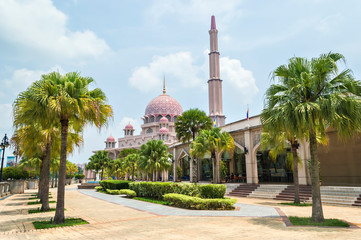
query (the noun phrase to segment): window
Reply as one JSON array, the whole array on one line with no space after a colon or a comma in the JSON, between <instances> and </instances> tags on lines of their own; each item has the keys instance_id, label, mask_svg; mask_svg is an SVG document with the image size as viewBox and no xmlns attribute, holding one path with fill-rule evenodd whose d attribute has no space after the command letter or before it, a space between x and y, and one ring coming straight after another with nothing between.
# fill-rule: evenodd
<instances>
[{"instance_id":1,"label":"window","mask_svg":"<svg viewBox=\"0 0 361 240\"><path fill-rule=\"evenodd\" d=\"M155 119L154 116L151 116L150 118L150 122L154 122Z\"/></svg>"},{"instance_id":2,"label":"window","mask_svg":"<svg viewBox=\"0 0 361 240\"><path fill-rule=\"evenodd\" d=\"M177 120L177 116L174 116L173 118L173 122L176 122Z\"/></svg>"},{"instance_id":3,"label":"window","mask_svg":"<svg viewBox=\"0 0 361 240\"><path fill-rule=\"evenodd\" d=\"M159 122L162 117L162 115L158 115L157 118L157 122Z\"/></svg>"},{"instance_id":4,"label":"window","mask_svg":"<svg viewBox=\"0 0 361 240\"><path fill-rule=\"evenodd\" d=\"M150 128L148 128L146 132L148 134L154 133L152 132L154 131Z\"/></svg>"},{"instance_id":5,"label":"window","mask_svg":"<svg viewBox=\"0 0 361 240\"><path fill-rule=\"evenodd\" d=\"M166 115L166 119L167 118L170 123L171 121L171 116L170 115Z\"/></svg>"},{"instance_id":6,"label":"window","mask_svg":"<svg viewBox=\"0 0 361 240\"><path fill-rule=\"evenodd\" d=\"M148 123L148 119L149 121L148 117L145 117L144 122L144 123Z\"/></svg>"}]
</instances>

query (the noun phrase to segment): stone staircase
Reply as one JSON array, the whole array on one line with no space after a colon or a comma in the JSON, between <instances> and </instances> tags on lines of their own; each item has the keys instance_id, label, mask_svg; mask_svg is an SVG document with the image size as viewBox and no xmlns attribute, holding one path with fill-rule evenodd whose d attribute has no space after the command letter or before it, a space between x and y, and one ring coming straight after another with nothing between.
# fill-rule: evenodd
<instances>
[{"instance_id":1,"label":"stone staircase","mask_svg":"<svg viewBox=\"0 0 361 240\"><path fill-rule=\"evenodd\" d=\"M279 200L290 201L294 201L294 185L290 185L258 184L241 184L237 187L232 186L232 188L227 191L229 196L242 197L247 197L262 198ZM361 187L321 186L321 199L323 203L327 204L342 205L353 206L357 206L361 207ZM312 202L312 187L310 186L300 185L300 202Z\"/></svg>"},{"instance_id":2,"label":"stone staircase","mask_svg":"<svg viewBox=\"0 0 361 240\"><path fill-rule=\"evenodd\" d=\"M357 206L361 207L361 193L355 202L354 202L353 206Z\"/></svg>"},{"instance_id":3,"label":"stone staircase","mask_svg":"<svg viewBox=\"0 0 361 240\"><path fill-rule=\"evenodd\" d=\"M353 187L325 186L321 186L321 199L322 203L341 205L353 205L357 204L356 202L360 196L361 194L361 187Z\"/></svg>"},{"instance_id":4,"label":"stone staircase","mask_svg":"<svg viewBox=\"0 0 361 240\"><path fill-rule=\"evenodd\" d=\"M240 184L238 187L231 191L228 195L236 197L246 197L261 185L257 184Z\"/></svg>"},{"instance_id":5,"label":"stone staircase","mask_svg":"<svg viewBox=\"0 0 361 240\"><path fill-rule=\"evenodd\" d=\"M287 188L287 185L278 185L265 184L261 185L251 193L247 196L249 197L262 198L273 199L278 195L285 189Z\"/></svg>"},{"instance_id":6,"label":"stone staircase","mask_svg":"<svg viewBox=\"0 0 361 240\"><path fill-rule=\"evenodd\" d=\"M274 199L279 200L292 201L294 200L294 196L295 186L293 185L288 185L281 193L277 195ZM312 188L311 186L301 185L299 187L299 197L301 202L303 202L310 201L310 200L312 196Z\"/></svg>"}]
</instances>

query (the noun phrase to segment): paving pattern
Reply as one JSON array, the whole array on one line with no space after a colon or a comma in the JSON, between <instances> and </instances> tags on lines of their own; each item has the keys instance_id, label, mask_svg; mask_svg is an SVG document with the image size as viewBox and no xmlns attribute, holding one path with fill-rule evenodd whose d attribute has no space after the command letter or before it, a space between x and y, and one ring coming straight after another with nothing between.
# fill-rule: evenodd
<instances>
[{"instance_id":1,"label":"paving pattern","mask_svg":"<svg viewBox=\"0 0 361 240\"><path fill-rule=\"evenodd\" d=\"M199 216L238 217L280 217L280 216L276 209L272 207L261 206L245 204L236 203L235 206L239 208L239 210L231 211L221 210L217 211L197 210L189 210L183 209L162 205L135 200L125 198L118 195L110 195L97 192L93 190L79 190L81 193L100 199L125 206L159 215L168 216Z\"/></svg>"}]
</instances>

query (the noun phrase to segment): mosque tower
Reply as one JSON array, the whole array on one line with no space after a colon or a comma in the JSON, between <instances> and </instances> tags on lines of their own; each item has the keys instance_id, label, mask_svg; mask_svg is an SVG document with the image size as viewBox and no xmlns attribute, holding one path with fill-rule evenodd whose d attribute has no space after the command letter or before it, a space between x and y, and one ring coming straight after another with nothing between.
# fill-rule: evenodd
<instances>
[{"instance_id":1,"label":"mosque tower","mask_svg":"<svg viewBox=\"0 0 361 240\"><path fill-rule=\"evenodd\" d=\"M217 38L218 31L216 28L215 16L212 14L211 21L211 29L209 30L210 40L209 65L210 77L208 81L209 99L209 116L217 127L225 125L225 118L227 118L223 115L222 96L222 81L220 78L220 66L219 62L218 41L218 36Z\"/></svg>"}]
</instances>

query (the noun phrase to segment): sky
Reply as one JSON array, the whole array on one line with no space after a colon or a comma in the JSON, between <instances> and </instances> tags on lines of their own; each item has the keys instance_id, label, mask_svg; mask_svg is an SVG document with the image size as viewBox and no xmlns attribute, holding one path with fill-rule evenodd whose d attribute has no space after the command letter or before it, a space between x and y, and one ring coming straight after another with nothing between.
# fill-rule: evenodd
<instances>
[{"instance_id":1,"label":"sky","mask_svg":"<svg viewBox=\"0 0 361 240\"><path fill-rule=\"evenodd\" d=\"M352 69L356 79L361 79L361 31L359 31L361 20L361 2L349 0L344 1L332 0L270 0L255 1L247 0L109 0L105 1L97 0L0 0L0 139L6 132L10 138L13 133L12 118L12 105L17 95L31 85L32 82L40 79L42 74L57 71L62 74L75 71L95 79L95 83L91 88L101 88L107 96L107 101L113 108L114 116L106 127L99 130L93 126L87 126L84 132L84 144L67 158L74 163L85 163L92 154L92 150L104 150L106 138L111 135L116 138L123 137L123 128L130 122L136 130L134 134L139 134L141 119L149 102L162 93L163 75L166 80L167 94L175 98L182 106L184 111L193 108L198 108L208 113L208 98L207 81L209 77L208 60L211 15L215 15L218 32L218 47L220 54L220 72L223 83L223 108L227 123L246 118L247 105L251 116L260 114L263 108L265 92L272 83L270 73L293 56L311 58L331 51L343 54L347 63L339 67ZM7 149L5 155L12 155L12 149Z\"/></svg>"}]
</instances>

